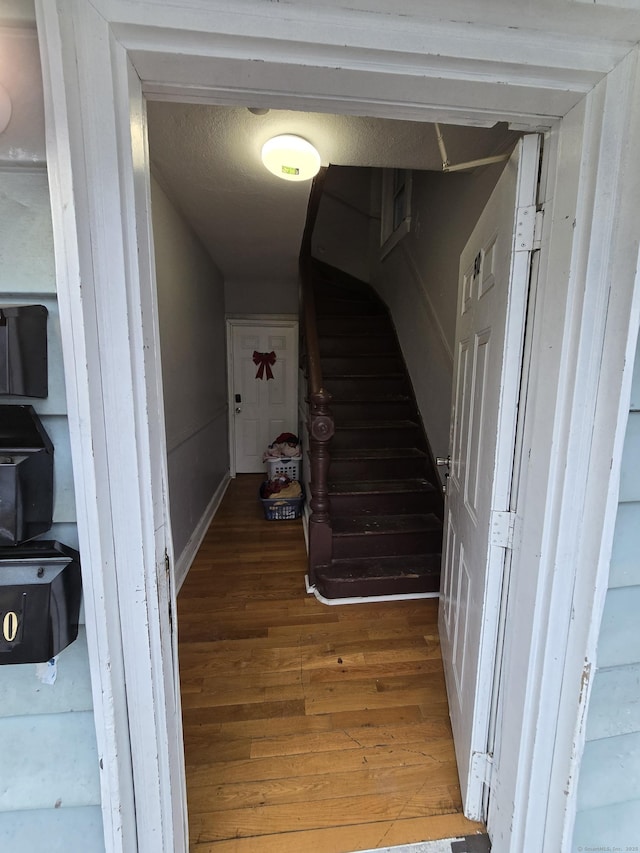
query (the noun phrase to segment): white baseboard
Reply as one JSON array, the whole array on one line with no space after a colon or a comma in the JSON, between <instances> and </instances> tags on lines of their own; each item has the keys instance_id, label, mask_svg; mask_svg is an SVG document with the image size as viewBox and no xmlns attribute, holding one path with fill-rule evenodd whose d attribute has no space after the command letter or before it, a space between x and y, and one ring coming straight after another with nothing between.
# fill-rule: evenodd
<instances>
[{"instance_id":1,"label":"white baseboard","mask_svg":"<svg viewBox=\"0 0 640 853\"><path fill-rule=\"evenodd\" d=\"M228 472L219 485L192 534L187 544L175 562L174 581L178 593L187 575L192 563L225 494L231 479Z\"/></svg>"},{"instance_id":2,"label":"white baseboard","mask_svg":"<svg viewBox=\"0 0 640 853\"><path fill-rule=\"evenodd\" d=\"M307 594L313 594L317 600L326 605L332 606L339 605L345 605L365 603L372 603L439 598L440 596L439 592L378 595L359 597L349 597L328 599L318 592L315 586L310 584L309 576L305 574L305 586Z\"/></svg>"}]
</instances>

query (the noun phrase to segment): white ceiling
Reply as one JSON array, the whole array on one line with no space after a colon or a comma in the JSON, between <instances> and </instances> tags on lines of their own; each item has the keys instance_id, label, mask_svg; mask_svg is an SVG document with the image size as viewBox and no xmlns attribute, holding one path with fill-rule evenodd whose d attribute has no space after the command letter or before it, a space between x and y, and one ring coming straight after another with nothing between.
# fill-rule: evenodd
<instances>
[{"instance_id":1,"label":"white ceiling","mask_svg":"<svg viewBox=\"0 0 640 853\"><path fill-rule=\"evenodd\" d=\"M269 174L259 159L263 142L282 132L298 134L312 142L319 151L324 165L375 167L395 167L441 171L442 165L433 124L362 117L272 110L265 115L255 115L244 108L161 102L148 102L150 153L156 177L208 250L227 281L272 279L295 274L311 182L289 183ZM454 126L443 127L449 162L456 163L503 152L517 137L502 124L490 129Z\"/></svg>"}]
</instances>

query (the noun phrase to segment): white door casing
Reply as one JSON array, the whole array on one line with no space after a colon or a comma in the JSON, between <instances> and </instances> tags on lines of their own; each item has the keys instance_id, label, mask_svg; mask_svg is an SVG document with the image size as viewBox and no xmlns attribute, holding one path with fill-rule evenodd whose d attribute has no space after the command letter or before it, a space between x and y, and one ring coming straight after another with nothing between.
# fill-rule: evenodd
<instances>
[{"instance_id":1,"label":"white door casing","mask_svg":"<svg viewBox=\"0 0 640 853\"><path fill-rule=\"evenodd\" d=\"M449 476L447 490L439 624L448 695L465 815L481 820L483 787L487 773L487 735L494 671L502 574L509 530L511 526L510 493L525 317L536 212L535 206L540 156L540 137L531 134L521 140L505 168L461 255L454 359Z\"/></svg>"},{"instance_id":2,"label":"white door casing","mask_svg":"<svg viewBox=\"0 0 640 853\"><path fill-rule=\"evenodd\" d=\"M228 320L230 439L234 473L254 473L266 471L263 454L269 444L283 432L297 433L297 375L298 324L294 321L252 320L235 320ZM273 378L268 378L267 367L254 362L254 352L274 354L274 363L268 365Z\"/></svg>"},{"instance_id":3,"label":"white door casing","mask_svg":"<svg viewBox=\"0 0 640 853\"><path fill-rule=\"evenodd\" d=\"M187 845L184 761L175 628L176 598L167 489L166 442L150 207L150 183L145 104L139 79L123 48L112 41L107 23L89 3L69 3L70 17L62 22L53 3L39 8L38 26L51 36L40 40L44 74L47 133L47 164L51 196L61 205L53 211L54 243L81 561L85 612L99 762L106 851L186 851ZM96 149L116 151L127 180L114 184ZM106 227L97 243L89 238L99 220ZM84 172L85 190L80 191L78 170ZM110 105L89 117L97 103ZM74 32L84 32L73 49ZM55 97L67 88L68 97Z\"/></svg>"},{"instance_id":4,"label":"white door casing","mask_svg":"<svg viewBox=\"0 0 640 853\"><path fill-rule=\"evenodd\" d=\"M347 10L339 4L235 4L227 0L140 0L36 0L47 113L48 160L68 401L98 745L104 762L102 796L107 850L176 851L187 842L180 820L181 795L170 780L181 775L170 717L177 712L162 700L164 652L157 638L169 631L169 617L156 598L159 548L138 553L139 543L166 538L151 507L162 503L162 484L155 475L139 477L128 453L157 416L152 312L145 309L153 284L145 261L150 233L143 91L152 97L471 124L511 121L522 130L551 129L544 146L551 151L547 221L534 323L520 527L515 592L510 598L505 686L509 696L501 719L507 742L491 802L490 822L495 851L561 850L571 831L585 702L584 663L592 660L607 571L633 344L638 327L636 213L640 163L629 140L640 138L638 50L630 43L566 32L550 6L542 28L513 19L506 4L496 19L484 19L484 5L458 25L438 4L419 7L407 0L379 13L359 0ZM140 441L137 460L156 462L163 452ZM556 790L569 796L550 796L549 774L553 772Z\"/></svg>"}]
</instances>

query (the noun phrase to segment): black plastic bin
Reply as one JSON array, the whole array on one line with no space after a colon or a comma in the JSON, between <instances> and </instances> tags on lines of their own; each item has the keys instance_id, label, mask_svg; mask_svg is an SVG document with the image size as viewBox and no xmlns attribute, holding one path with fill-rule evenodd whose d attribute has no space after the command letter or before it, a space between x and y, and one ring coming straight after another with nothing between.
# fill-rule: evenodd
<instances>
[{"instance_id":1,"label":"black plastic bin","mask_svg":"<svg viewBox=\"0 0 640 853\"><path fill-rule=\"evenodd\" d=\"M34 408L27 405L1 405L0 410L0 546L20 544L48 531L52 524L53 500L53 468L54 448Z\"/></svg>"}]
</instances>

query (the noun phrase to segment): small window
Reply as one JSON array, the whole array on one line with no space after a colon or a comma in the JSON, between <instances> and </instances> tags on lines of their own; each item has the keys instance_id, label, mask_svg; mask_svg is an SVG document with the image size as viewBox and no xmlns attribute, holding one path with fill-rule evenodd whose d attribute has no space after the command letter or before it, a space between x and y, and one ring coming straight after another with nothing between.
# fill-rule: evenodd
<instances>
[{"instance_id":1,"label":"small window","mask_svg":"<svg viewBox=\"0 0 640 853\"><path fill-rule=\"evenodd\" d=\"M381 257L385 256L390 250L394 248L402 237L410 231L412 174L410 170L402 169L383 169L382 182L381 237Z\"/></svg>"}]
</instances>

